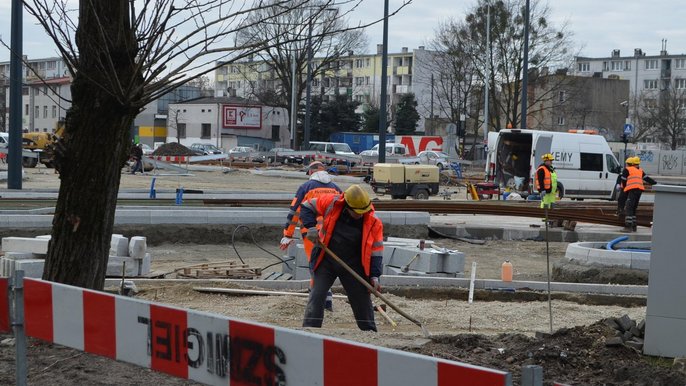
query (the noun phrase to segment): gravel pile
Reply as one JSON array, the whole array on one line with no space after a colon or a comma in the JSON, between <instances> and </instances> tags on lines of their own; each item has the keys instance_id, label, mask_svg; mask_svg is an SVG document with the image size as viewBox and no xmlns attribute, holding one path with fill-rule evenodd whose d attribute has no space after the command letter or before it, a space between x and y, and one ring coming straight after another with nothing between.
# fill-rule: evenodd
<instances>
[{"instance_id":1,"label":"gravel pile","mask_svg":"<svg viewBox=\"0 0 686 386\"><path fill-rule=\"evenodd\" d=\"M166 143L158 147L152 154L156 156L191 156L196 154L186 147L178 143L174 142L169 142L171 143Z\"/></svg>"}]
</instances>

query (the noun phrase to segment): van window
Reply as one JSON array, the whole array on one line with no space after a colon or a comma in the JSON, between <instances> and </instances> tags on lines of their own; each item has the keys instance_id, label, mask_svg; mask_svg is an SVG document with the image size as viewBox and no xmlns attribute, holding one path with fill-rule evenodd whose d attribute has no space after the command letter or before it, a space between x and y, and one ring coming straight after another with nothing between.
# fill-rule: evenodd
<instances>
[{"instance_id":1,"label":"van window","mask_svg":"<svg viewBox=\"0 0 686 386\"><path fill-rule=\"evenodd\" d=\"M617 174L621 173L621 167L613 156L609 154L605 154L606 158L607 170L612 173L617 173Z\"/></svg>"},{"instance_id":2,"label":"van window","mask_svg":"<svg viewBox=\"0 0 686 386\"><path fill-rule=\"evenodd\" d=\"M334 150L333 151L333 152L337 151L342 152L352 152L352 151L348 144L344 143L337 143L332 145Z\"/></svg>"},{"instance_id":3,"label":"van window","mask_svg":"<svg viewBox=\"0 0 686 386\"><path fill-rule=\"evenodd\" d=\"M580 155L580 163L582 171L603 171L603 155L594 153L583 153L583 151Z\"/></svg>"},{"instance_id":4,"label":"van window","mask_svg":"<svg viewBox=\"0 0 686 386\"><path fill-rule=\"evenodd\" d=\"M403 146L397 146L395 150L396 154L402 155L405 154L405 147Z\"/></svg>"},{"instance_id":5,"label":"van window","mask_svg":"<svg viewBox=\"0 0 686 386\"><path fill-rule=\"evenodd\" d=\"M310 143L310 147L309 150L320 151L325 151L325 144L317 143Z\"/></svg>"}]
</instances>

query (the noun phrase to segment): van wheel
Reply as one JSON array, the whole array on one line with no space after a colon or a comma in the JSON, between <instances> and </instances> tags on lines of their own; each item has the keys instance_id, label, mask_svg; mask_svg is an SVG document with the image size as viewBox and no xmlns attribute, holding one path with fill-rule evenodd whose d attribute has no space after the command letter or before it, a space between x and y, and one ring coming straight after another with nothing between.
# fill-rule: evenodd
<instances>
[{"instance_id":1,"label":"van wheel","mask_svg":"<svg viewBox=\"0 0 686 386\"><path fill-rule=\"evenodd\" d=\"M404 199L402 200L406 199L406 196L405 195L391 195L392 199Z\"/></svg>"},{"instance_id":2,"label":"van wheel","mask_svg":"<svg viewBox=\"0 0 686 386\"><path fill-rule=\"evenodd\" d=\"M414 194L414 199L419 200L428 200L429 198L429 193L427 190L423 189L419 190Z\"/></svg>"},{"instance_id":3,"label":"van wheel","mask_svg":"<svg viewBox=\"0 0 686 386\"><path fill-rule=\"evenodd\" d=\"M38 162L37 158L26 157L22 157L22 166L25 168L35 168Z\"/></svg>"},{"instance_id":4,"label":"van wheel","mask_svg":"<svg viewBox=\"0 0 686 386\"><path fill-rule=\"evenodd\" d=\"M440 169L438 170L442 170L444 169L444 165L441 163L437 163L436 166Z\"/></svg>"}]
</instances>

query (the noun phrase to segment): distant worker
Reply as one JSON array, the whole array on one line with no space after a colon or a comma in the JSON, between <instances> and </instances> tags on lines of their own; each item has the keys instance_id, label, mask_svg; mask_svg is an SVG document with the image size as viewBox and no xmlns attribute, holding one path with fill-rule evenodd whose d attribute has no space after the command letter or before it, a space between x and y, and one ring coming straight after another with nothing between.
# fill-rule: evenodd
<instances>
[{"instance_id":1,"label":"distant worker","mask_svg":"<svg viewBox=\"0 0 686 386\"><path fill-rule=\"evenodd\" d=\"M304 202L301 207L301 221L308 230L306 237L313 242L321 242L357 273L364 278L379 292L381 288L379 279L382 273L383 237L383 224L376 216L371 200L367 192L358 185L352 185L342 194L327 194ZM346 291L357 325L362 330L376 331L373 308L370 294L366 287L337 262L326 254L321 246L315 246L309 265L314 273L314 284L307 305L302 327L322 327L326 292L330 289L337 277ZM316 229L317 218L323 215L321 230Z\"/></svg>"},{"instance_id":2,"label":"distant worker","mask_svg":"<svg viewBox=\"0 0 686 386\"><path fill-rule=\"evenodd\" d=\"M139 171L143 174L144 172L142 164L143 151L141 145L134 142L131 149L130 156L134 164L131 171L132 176Z\"/></svg>"},{"instance_id":3,"label":"distant worker","mask_svg":"<svg viewBox=\"0 0 686 386\"><path fill-rule=\"evenodd\" d=\"M557 174L552 164L554 157L551 153L546 153L541 157L543 162L538 168L536 172L535 183L535 187L541 197L541 201L540 208L551 208L556 199L557 191Z\"/></svg>"},{"instance_id":4,"label":"distant worker","mask_svg":"<svg viewBox=\"0 0 686 386\"><path fill-rule=\"evenodd\" d=\"M284 229L280 247L283 250L287 249L289 245L295 241L294 235L296 227L299 226L303 241L304 249L309 262L313 247L313 243L304 237L308 230L300 224L299 217L301 203L312 198L318 197L324 194L339 194L343 191L332 181L332 177L328 173L324 164L318 161L310 163L307 173L310 175L310 179L299 187L291 203L289 212L287 216L287 222ZM333 311L333 295L330 290L327 295L326 306L326 310ZM310 287L314 284L311 278Z\"/></svg>"},{"instance_id":5,"label":"distant worker","mask_svg":"<svg viewBox=\"0 0 686 386\"><path fill-rule=\"evenodd\" d=\"M640 157L629 157L626 161L626 166L621 175L621 186L626 197L625 216L625 227L621 230L624 232L635 232L637 228L636 212L642 193L645 189L644 182L654 186L657 182L650 177L639 167L640 161Z\"/></svg>"}]
</instances>

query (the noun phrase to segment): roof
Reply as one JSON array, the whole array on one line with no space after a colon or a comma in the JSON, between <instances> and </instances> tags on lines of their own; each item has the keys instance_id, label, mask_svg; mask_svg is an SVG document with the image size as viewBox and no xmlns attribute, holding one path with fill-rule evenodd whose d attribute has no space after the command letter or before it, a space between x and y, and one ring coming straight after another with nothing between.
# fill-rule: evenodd
<instances>
[{"instance_id":1,"label":"roof","mask_svg":"<svg viewBox=\"0 0 686 386\"><path fill-rule=\"evenodd\" d=\"M233 104L244 105L259 106L263 106L264 104L257 101L251 100L245 98L239 97L201 97L193 99L174 103L175 104Z\"/></svg>"},{"instance_id":2,"label":"roof","mask_svg":"<svg viewBox=\"0 0 686 386\"><path fill-rule=\"evenodd\" d=\"M64 77L54 78L48 78L43 80L37 79L39 80L32 81L29 83L30 85L51 84L66 84L71 83L72 79L68 76Z\"/></svg>"}]
</instances>

